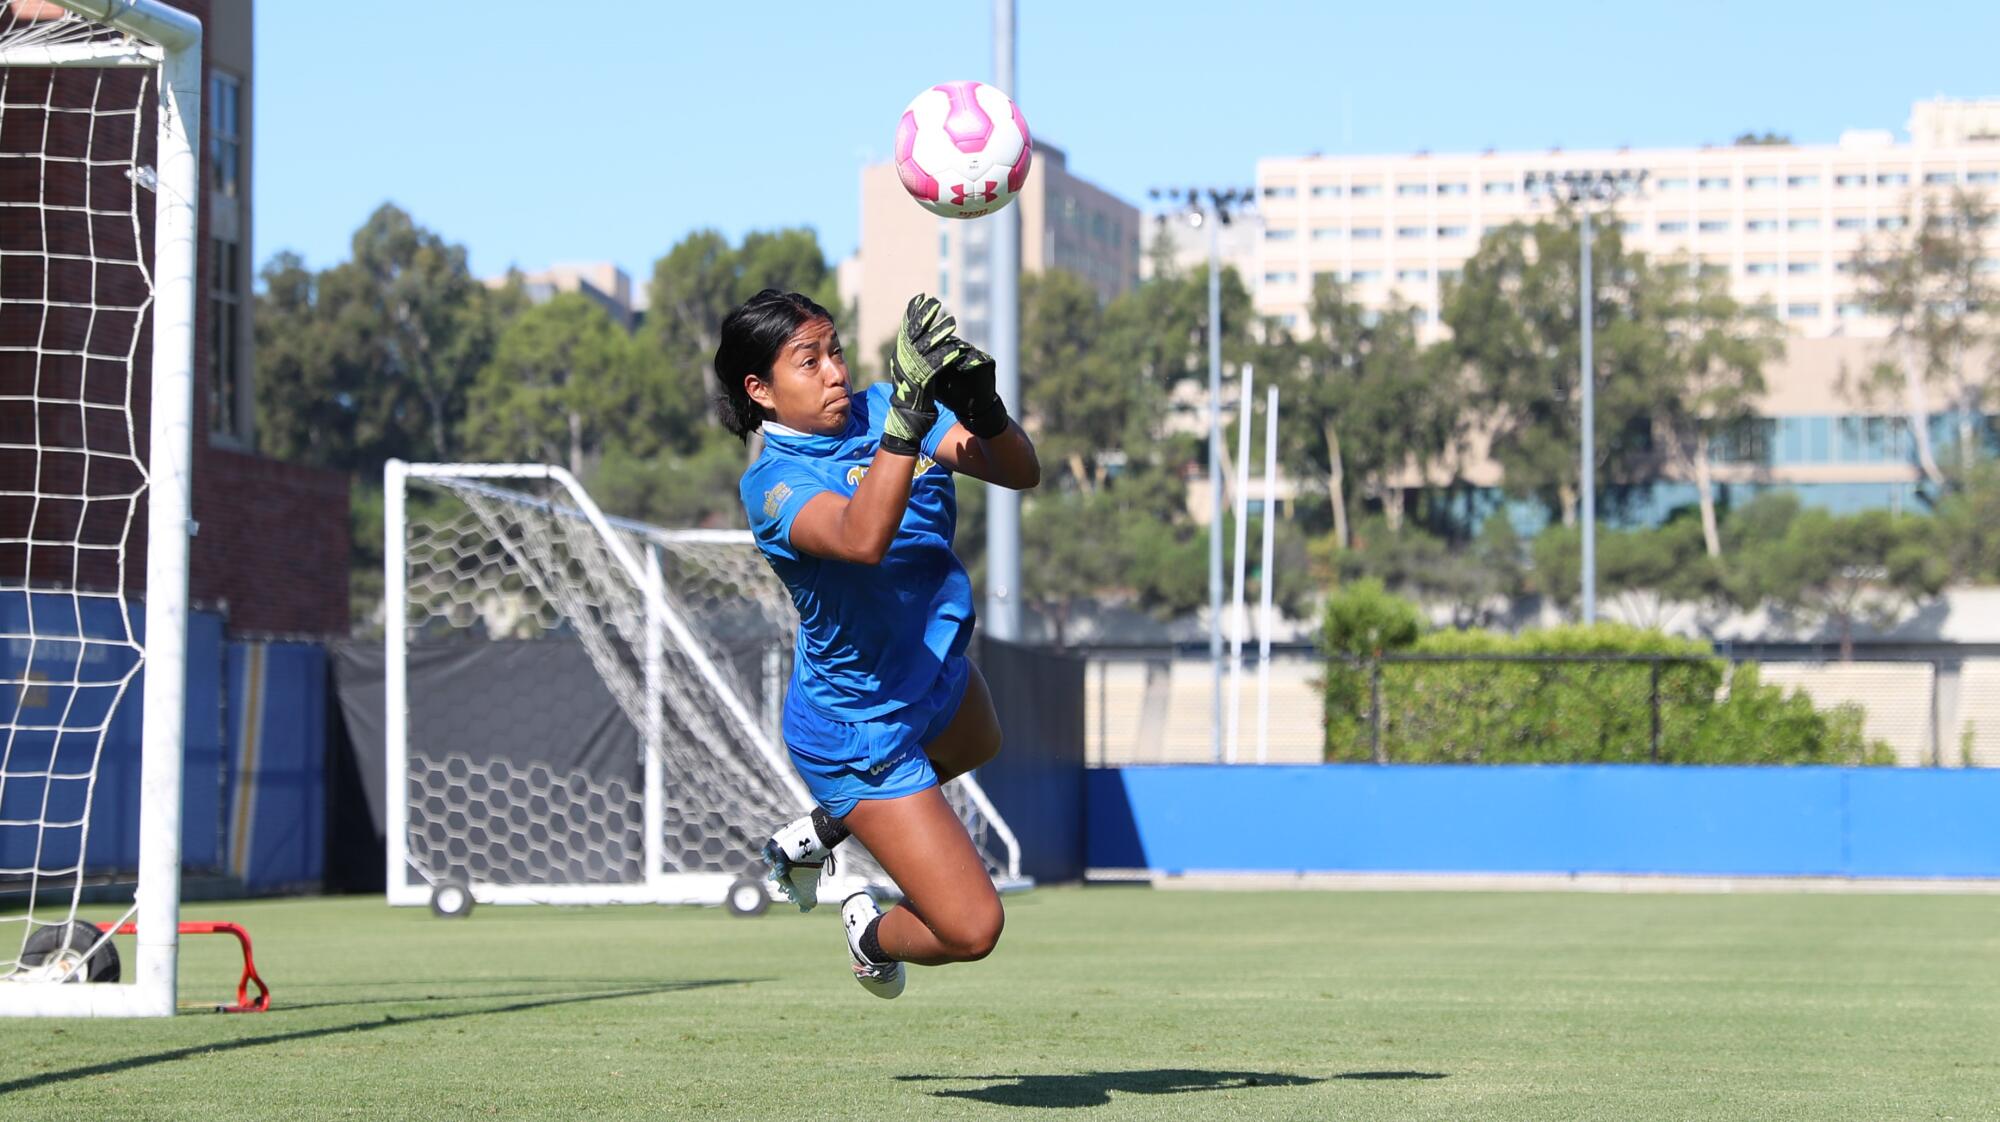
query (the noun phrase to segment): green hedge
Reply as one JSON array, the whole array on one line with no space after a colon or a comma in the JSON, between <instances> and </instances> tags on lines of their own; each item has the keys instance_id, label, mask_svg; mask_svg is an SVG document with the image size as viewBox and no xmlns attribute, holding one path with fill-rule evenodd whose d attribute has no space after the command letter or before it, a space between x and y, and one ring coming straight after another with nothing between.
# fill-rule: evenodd
<instances>
[{"instance_id":1,"label":"green hedge","mask_svg":"<svg viewBox=\"0 0 2000 1122\"><path fill-rule=\"evenodd\" d=\"M1434 632L1415 639L1404 650L1428 656L1473 656L1465 661L1393 661L1394 651L1379 666L1382 754L1391 763L1503 763L1650 762L1653 757L1654 665L1646 662L1566 661L1528 662L1474 661L1477 656L1658 655L1658 762L1695 764L1889 764L1894 758L1887 746L1864 738L1858 706L1819 712L1805 695L1762 684L1755 665L1730 666L1705 643L1613 624L1563 627L1510 636L1487 632ZM1325 684L1327 760L1364 762L1375 758L1369 715L1377 664L1369 655L1341 650L1330 640Z\"/></svg>"}]
</instances>

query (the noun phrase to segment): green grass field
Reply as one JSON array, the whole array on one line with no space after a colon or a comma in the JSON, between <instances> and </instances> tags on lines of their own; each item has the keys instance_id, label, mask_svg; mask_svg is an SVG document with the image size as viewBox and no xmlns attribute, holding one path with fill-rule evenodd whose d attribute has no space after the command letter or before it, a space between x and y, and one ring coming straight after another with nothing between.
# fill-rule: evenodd
<instances>
[{"instance_id":1,"label":"green grass field","mask_svg":"<svg viewBox=\"0 0 2000 1122\"><path fill-rule=\"evenodd\" d=\"M0 1119L913 1118L1041 1117L1056 1108L1090 1118L1401 1119L1963 1119L2000 1117L2000 897L1176 892L1100 887L1045 889L1013 898L1001 949L985 963L914 971L903 999L879 1002L851 982L834 908L740 920L713 909L484 907L462 922L358 898L189 905L185 919L236 919L250 927L276 1003L266 1015L188 1014L165 1022L0 1021ZM227 997L237 970L233 939L197 936L184 944L185 1000Z\"/></svg>"}]
</instances>

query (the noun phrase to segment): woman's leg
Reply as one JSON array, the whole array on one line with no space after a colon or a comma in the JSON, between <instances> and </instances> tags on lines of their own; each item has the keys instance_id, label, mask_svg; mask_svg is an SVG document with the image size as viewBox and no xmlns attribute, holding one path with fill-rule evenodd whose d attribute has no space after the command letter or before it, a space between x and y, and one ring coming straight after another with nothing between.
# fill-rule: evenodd
<instances>
[{"instance_id":1,"label":"woman's leg","mask_svg":"<svg viewBox=\"0 0 2000 1122\"><path fill-rule=\"evenodd\" d=\"M895 798L860 801L843 821L904 892L904 902L882 915L876 936L884 953L894 959L925 965L977 960L991 952L1005 922L999 898L971 839L938 787Z\"/></svg>"},{"instance_id":2,"label":"woman's leg","mask_svg":"<svg viewBox=\"0 0 2000 1122\"><path fill-rule=\"evenodd\" d=\"M925 747L941 785L988 762L998 753L1001 743L1001 730L990 694L977 665L967 662L968 679L958 709L947 727Z\"/></svg>"}]
</instances>

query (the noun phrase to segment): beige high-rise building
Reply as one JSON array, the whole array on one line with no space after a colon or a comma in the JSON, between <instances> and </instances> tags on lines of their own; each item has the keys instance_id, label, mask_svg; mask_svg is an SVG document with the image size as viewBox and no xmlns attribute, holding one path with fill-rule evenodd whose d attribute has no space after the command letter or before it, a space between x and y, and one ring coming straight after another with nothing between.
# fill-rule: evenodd
<instances>
[{"instance_id":1,"label":"beige high-rise building","mask_svg":"<svg viewBox=\"0 0 2000 1122\"><path fill-rule=\"evenodd\" d=\"M882 344L891 338L909 297L923 291L938 296L958 319L962 332L976 345L988 345L991 286L989 251L995 224L985 219L957 220L931 215L906 194L890 162L865 166L861 173L861 244L853 264L842 264L843 295L859 301L858 337L846 341L852 362L874 371ZM1068 171L1063 150L1037 140L1032 172L1015 204L1022 225L1020 268L1024 274L1060 268L1086 279L1107 302L1137 283L1142 227L1139 209Z\"/></svg>"},{"instance_id":2,"label":"beige high-rise building","mask_svg":"<svg viewBox=\"0 0 2000 1122\"><path fill-rule=\"evenodd\" d=\"M1737 299L1778 316L1791 336L1785 359L1766 367L1766 431L1760 464L1731 465L1724 480L1794 486L1806 500L1839 509L1904 505L1921 477L1900 402L1862 400L1840 387L1880 357L1889 324L1869 314L1856 294L1852 260L1866 240L1891 237L1926 220L1927 201L1958 187L2000 198L2000 100L1917 102L1903 142L1886 131L1849 131L1832 145L1752 144L1690 148L1275 158L1258 161L1257 180L1263 229L1251 278L1257 311L1295 330L1303 327L1315 277L1336 276L1366 305L1383 306L1394 295L1414 306L1429 335L1438 335L1441 293L1489 230L1553 214L1554 202L1531 186L1540 174L1574 172L1644 173L1644 189L1618 202L1601 221L1617 223L1625 245L1657 260L1684 258L1694 267L1726 275ZM1983 268L2000 273L2000 224L1995 224ZM1474 464L1474 482L1498 483L1493 464ZM1654 506L1678 503L1682 488L1668 484ZM1934 414L1932 428L1943 443L1952 426Z\"/></svg>"}]
</instances>

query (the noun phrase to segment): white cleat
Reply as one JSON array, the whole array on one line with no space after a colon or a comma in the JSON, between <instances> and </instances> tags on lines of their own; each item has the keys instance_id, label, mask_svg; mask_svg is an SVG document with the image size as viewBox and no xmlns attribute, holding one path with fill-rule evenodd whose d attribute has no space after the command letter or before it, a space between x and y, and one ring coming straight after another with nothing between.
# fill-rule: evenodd
<instances>
[{"instance_id":1,"label":"white cleat","mask_svg":"<svg viewBox=\"0 0 2000 1122\"><path fill-rule=\"evenodd\" d=\"M864 956L859 946L861 937L880 912L873 898L863 891L846 898L841 908L842 918L853 963L853 970L857 980L866 991L882 999L893 999L904 991L906 978L905 964L900 961L877 963Z\"/></svg>"},{"instance_id":2,"label":"white cleat","mask_svg":"<svg viewBox=\"0 0 2000 1122\"><path fill-rule=\"evenodd\" d=\"M823 872L831 871L832 854L819 840L809 815L780 827L763 846L761 855L767 871L766 875L784 897L796 905L801 912L810 912L818 902L818 884Z\"/></svg>"}]
</instances>

